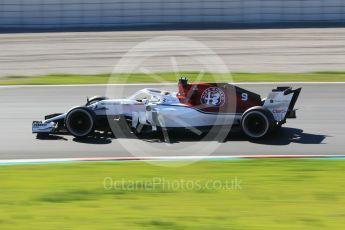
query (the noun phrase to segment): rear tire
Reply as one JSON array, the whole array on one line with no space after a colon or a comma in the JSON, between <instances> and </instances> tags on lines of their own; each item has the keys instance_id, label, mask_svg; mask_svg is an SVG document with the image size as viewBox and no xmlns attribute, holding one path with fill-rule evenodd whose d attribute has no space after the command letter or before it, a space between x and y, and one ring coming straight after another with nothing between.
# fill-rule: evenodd
<instances>
[{"instance_id":1,"label":"rear tire","mask_svg":"<svg viewBox=\"0 0 345 230\"><path fill-rule=\"evenodd\" d=\"M271 112L265 108L261 106L257 106L247 110L242 116L241 123L241 128L245 135L252 139L259 139L264 137L270 134L274 129L275 125L275 121L273 116Z\"/></svg>"},{"instance_id":2,"label":"rear tire","mask_svg":"<svg viewBox=\"0 0 345 230\"><path fill-rule=\"evenodd\" d=\"M91 134L94 130L95 124L95 115L93 111L86 107L77 107L68 112L66 116L65 121L66 129L67 129L69 133L78 138L86 137Z\"/></svg>"}]
</instances>

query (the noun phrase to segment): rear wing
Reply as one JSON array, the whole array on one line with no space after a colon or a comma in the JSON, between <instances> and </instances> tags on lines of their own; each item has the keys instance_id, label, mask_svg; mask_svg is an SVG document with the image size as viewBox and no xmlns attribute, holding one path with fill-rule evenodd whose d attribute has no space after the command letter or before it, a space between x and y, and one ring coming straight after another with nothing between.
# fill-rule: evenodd
<instances>
[{"instance_id":1,"label":"rear wing","mask_svg":"<svg viewBox=\"0 0 345 230\"><path fill-rule=\"evenodd\" d=\"M289 118L296 118L296 111L294 108L302 88L298 88L293 90L291 87L276 87L278 88L272 90L268 95L264 102L263 106L269 110L273 115L275 120L280 123L285 123L286 119Z\"/></svg>"}]
</instances>

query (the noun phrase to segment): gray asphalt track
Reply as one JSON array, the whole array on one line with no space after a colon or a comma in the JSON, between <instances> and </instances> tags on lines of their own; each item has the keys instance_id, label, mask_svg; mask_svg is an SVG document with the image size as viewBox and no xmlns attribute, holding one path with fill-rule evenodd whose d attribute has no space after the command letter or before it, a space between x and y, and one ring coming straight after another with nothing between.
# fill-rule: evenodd
<instances>
[{"instance_id":1,"label":"gray asphalt track","mask_svg":"<svg viewBox=\"0 0 345 230\"><path fill-rule=\"evenodd\" d=\"M181 31L150 31L104 32L52 33L4 34L0 34L0 76L60 73L107 73L112 71L114 67L127 51L139 43L162 36L178 36L187 37L201 42L218 54L231 71L244 72L296 72L319 71L343 71L345 56L345 28L329 28L309 29L303 28L301 29L263 29L241 30L209 30ZM169 55L164 52L157 52L151 49L135 54L134 58L154 55L145 62L146 68L153 72L158 71L173 71L174 67L171 64L170 56L176 56L178 65L180 70L200 70L199 66L191 60L201 56L202 49L196 50L186 48L188 56L182 56L172 47L163 47ZM167 38L173 40L177 38Z\"/></svg>"},{"instance_id":2,"label":"gray asphalt track","mask_svg":"<svg viewBox=\"0 0 345 230\"><path fill-rule=\"evenodd\" d=\"M188 135L182 137L177 135L173 144L168 144L150 140L120 139L101 139L79 142L70 137L55 137L48 140L38 140L31 132L31 121L40 119L47 114L55 112L64 112L73 106L83 104L87 96L107 94L105 86L62 86L32 87L0 87L0 159L10 159L82 157L104 157L127 156L135 155L140 156L145 156L140 150L152 149L150 153L154 156L185 155L198 155L203 149L207 149L211 144L217 147L212 154L219 155L292 154L344 154L345 148L345 125L344 121L345 109L344 103L345 93L345 84L296 84L295 87L302 86L303 90L297 103L298 113L298 119L288 121L287 126L270 139L255 143L248 141L235 131L223 144L216 141L196 141ZM276 85L254 85L242 85L264 96ZM128 95L144 86L126 86L123 94ZM115 98L119 95L124 86L112 86L116 93ZM127 150L125 146L138 147L138 151L131 152ZM158 88L175 89L175 86L153 86Z\"/></svg>"}]
</instances>

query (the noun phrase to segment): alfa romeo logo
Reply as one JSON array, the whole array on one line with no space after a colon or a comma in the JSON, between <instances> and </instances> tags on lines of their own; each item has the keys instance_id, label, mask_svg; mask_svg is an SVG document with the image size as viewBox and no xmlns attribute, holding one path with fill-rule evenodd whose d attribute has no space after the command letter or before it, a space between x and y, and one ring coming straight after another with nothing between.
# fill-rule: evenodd
<instances>
[{"instance_id":1,"label":"alfa romeo logo","mask_svg":"<svg viewBox=\"0 0 345 230\"><path fill-rule=\"evenodd\" d=\"M208 87L202 94L201 99L201 103L206 105L217 106L221 106L224 104L225 100L225 95L223 91L220 88L216 87Z\"/></svg>"}]
</instances>

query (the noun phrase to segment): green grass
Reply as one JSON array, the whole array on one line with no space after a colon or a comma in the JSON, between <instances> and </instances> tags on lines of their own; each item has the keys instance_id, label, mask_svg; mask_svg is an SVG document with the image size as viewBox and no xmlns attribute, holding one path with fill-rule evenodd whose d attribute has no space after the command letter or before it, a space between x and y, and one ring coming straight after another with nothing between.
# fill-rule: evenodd
<instances>
[{"instance_id":1,"label":"green grass","mask_svg":"<svg viewBox=\"0 0 345 230\"><path fill-rule=\"evenodd\" d=\"M344 229L345 207L345 160L267 160L209 161L204 161L181 167L160 167L142 162L98 163L81 163L38 165L0 166L0 229L32 229L36 230L57 229L188 229L192 230L207 229L287 229ZM107 176L118 182L119 187L105 190L102 183ZM238 188L221 189L219 185L223 186L236 178L240 182ZM217 187L205 187L208 180L218 183ZM151 185L157 178L164 179L166 183ZM194 187L186 184L194 182ZM170 183L178 183L173 188ZM122 182L125 187L121 187Z\"/></svg>"},{"instance_id":2,"label":"green grass","mask_svg":"<svg viewBox=\"0 0 345 230\"><path fill-rule=\"evenodd\" d=\"M176 82L180 76L187 76L192 82L196 79L199 73L195 72L186 72L184 73L180 73L177 77L175 73L158 73L153 75L142 74L138 73L127 75L129 74L115 74L110 77L110 74L81 75L75 74L56 74L37 76L12 76L0 78L0 85L40 85L63 84L93 84L116 83L145 83L168 82ZM243 73L221 74L217 74L205 73L200 81L208 81L212 82L216 81L227 82L288 82L294 81L301 82L345 82L345 72L315 72L313 73Z\"/></svg>"}]
</instances>

